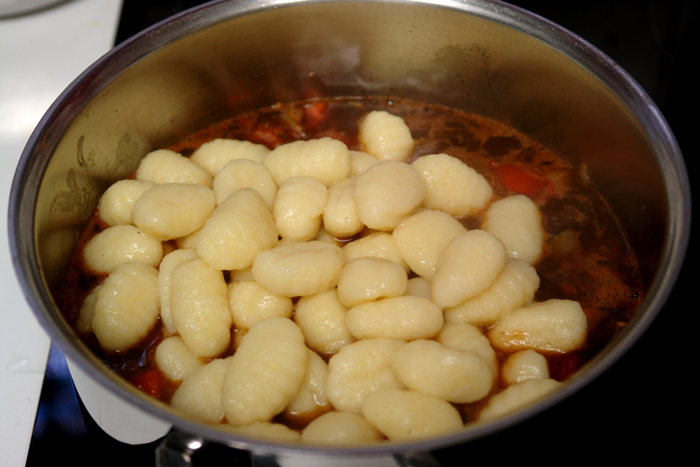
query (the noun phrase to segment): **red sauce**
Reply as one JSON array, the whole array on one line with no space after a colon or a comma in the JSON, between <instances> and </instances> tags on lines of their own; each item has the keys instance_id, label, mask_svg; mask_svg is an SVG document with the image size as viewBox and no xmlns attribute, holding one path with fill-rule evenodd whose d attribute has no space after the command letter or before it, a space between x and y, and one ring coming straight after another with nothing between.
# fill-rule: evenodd
<instances>
[{"instance_id":1,"label":"red sauce","mask_svg":"<svg viewBox=\"0 0 700 467\"><path fill-rule=\"evenodd\" d=\"M551 377L561 381L568 377L600 350L625 326L641 302L644 294L636 258L619 223L603 198L582 174L584 168L575 168L559 157L510 128L499 123L444 107L400 99L379 98L373 99L345 98L282 104L236 116L193 134L168 148L188 156L204 143L217 138L246 140L272 148L291 141L329 136L341 140L351 149L361 149L358 139L358 120L370 110L386 110L403 118L410 128L415 142L414 153L409 162L423 155L438 153L447 153L462 160L486 178L494 188L494 200L517 193L525 194L537 204L543 214L545 233L544 252L535 265L541 281L535 300L542 301L553 298L570 299L580 303L588 319L588 336L586 344L580 350L562 355L547 355ZM93 335L82 336L87 344L110 368L146 391L167 402L177 385L158 375L152 356L161 339L160 321L149 335L136 347L123 352L109 353L102 350ZM66 285L63 312L69 321L74 322L83 299L103 277L88 271L82 260L82 245L106 226L95 216L80 240ZM461 407L465 421L474 420L483 401ZM482 212L461 220L468 229L479 228Z\"/></svg>"}]
</instances>

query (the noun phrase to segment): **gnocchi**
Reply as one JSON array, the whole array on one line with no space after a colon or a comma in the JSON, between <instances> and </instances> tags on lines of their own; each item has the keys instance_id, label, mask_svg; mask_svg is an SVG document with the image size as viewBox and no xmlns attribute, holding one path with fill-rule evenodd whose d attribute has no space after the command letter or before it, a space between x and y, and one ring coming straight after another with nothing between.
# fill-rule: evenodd
<instances>
[{"instance_id":1,"label":"gnocchi","mask_svg":"<svg viewBox=\"0 0 700 467\"><path fill-rule=\"evenodd\" d=\"M391 365L400 381L409 389L420 393L433 395L449 402L466 403L477 401L489 394L493 383L493 376L487 362L477 354L448 347L434 340L418 339L406 343L394 352L391 359Z\"/></svg>"},{"instance_id":2,"label":"gnocchi","mask_svg":"<svg viewBox=\"0 0 700 467\"><path fill-rule=\"evenodd\" d=\"M378 430L360 414L349 412L330 412L315 419L305 427L302 433L302 442L309 444L335 446L353 446L380 442L384 439Z\"/></svg>"},{"instance_id":3,"label":"gnocchi","mask_svg":"<svg viewBox=\"0 0 700 467\"><path fill-rule=\"evenodd\" d=\"M172 381L181 381L205 364L204 360L197 357L187 346L179 336L171 336L163 340L156 349L155 356L155 361L159 369L166 377Z\"/></svg>"},{"instance_id":4,"label":"gnocchi","mask_svg":"<svg viewBox=\"0 0 700 467\"><path fill-rule=\"evenodd\" d=\"M135 180L128 179L117 181L107 189L100 199L99 204L99 217L111 226L121 224L132 224L132 209L134 204L141 196L146 191L156 185L152 182L144 180Z\"/></svg>"},{"instance_id":5,"label":"gnocchi","mask_svg":"<svg viewBox=\"0 0 700 467\"><path fill-rule=\"evenodd\" d=\"M346 324L351 334L359 339L383 337L408 340L434 337L442 327L444 320L441 309L431 301L422 297L404 295L396 297L390 297L364 303L349 309L346 318Z\"/></svg>"},{"instance_id":6,"label":"gnocchi","mask_svg":"<svg viewBox=\"0 0 700 467\"><path fill-rule=\"evenodd\" d=\"M200 229L211 215L216 205L216 199L213 191L206 186L195 184L186 184L168 183L166 184L158 185L143 193L135 203L132 209L132 217L134 225L153 237L163 240L179 238L190 234Z\"/></svg>"},{"instance_id":7,"label":"gnocchi","mask_svg":"<svg viewBox=\"0 0 700 467\"><path fill-rule=\"evenodd\" d=\"M359 218L365 226L376 230L387 231L394 229L418 207L425 196L425 186L419 175L406 163L392 160L378 163L369 168L356 179L354 198Z\"/></svg>"},{"instance_id":8,"label":"gnocchi","mask_svg":"<svg viewBox=\"0 0 700 467\"><path fill-rule=\"evenodd\" d=\"M323 213L323 225L330 234L336 237L343 237L348 238L353 236L362 231L365 226L360 220L354 198L355 188L355 178L346 178L336 182L328 189L327 196L327 201Z\"/></svg>"},{"instance_id":9,"label":"gnocchi","mask_svg":"<svg viewBox=\"0 0 700 467\"><path fill-rule=\"evenodd\" d=\"M501 320L487 332L487 336L495 348L509 351L531 349L546 352L567 352L578 348L585 342L587 327L587 318L579 303L571 300L550 299L544 302L540 302L518 309Z\"/></svg>"},{"instance_id":10,"label":"gnocchi","mask_svg":"<svg viewBox=\"0 0 700 467\"><path fill-rule=\"evenodd\" d=\"M361 412L363 402L366 396L380 389L402 389L406 387L399 381L391 367L391 358L393 354L404 342L400 340L387 338L362 339L344 346L328 360L327 396L333 406L340 411L357 413Z\"/></svg>"},{"instance_id":11,"label":"gnocchi","mask_svg":"<svg viewBox=\"0 0 700 467\"><path fill-rule=\"evenodd\" d=\"M228 306L227 293L227 287L222 273L212 267L200 258L193 258L180 263L172 270L170 282L171 291L170 296L171 302L170 307L173 323L177 332L187 346L193 353L202 358L214 358L223 352L230 342L230 329L232 322L232 317Z\"/></svg>"},{"instance_id":12,"label":"gnocchi","mask_svg":"<svg viewBox=\"0 0 700 467\"><path fill-rule=\"evenodd\" d=\"M273 247L278 243L278 231L273 216L262 197L254 190L250 188L244 188L233 193L214 210L198 234L196 251L200 257L219 270L233 270L244 269L252 264L258 253Z\"/></svg>"},{"instance_id":13,"label":"gnocchi","mask_svg":"<svg viewBox=\"0 0 700 467\"><path fill-rule=\"evenodd\" d=\"M139 262L128 262L119 266L105 279L96 296L91 327L101 346L106 350L113 351L131 348L144 338L155 325L158 318L159 306L158 284L157 280L158 274L155 268L147 264Z\"/></svg>"},{"instance_id":14,"label":"gnocchi","mask_svg":"<svg viewBox=\"0 0 700 467\"><path fill-rule=\"evenodd\" d=\"M470 298L477 296L487 290L497 278L505 264L506 258L506 250L502 242L490 233L478 229L465 232L454 238L442 252L436 266L431 289L433 299L439 306L444 307L454 306Z\"/></svg>"},{"instance_id":15,"label":"gnocchi","mask_svg":"<svg viewBox=\"0 0 700 467\"><path fill-rule=\"evenodd\" d=\"M237 328L246 330L251 328L256 324L266 318L273 316L291 318L294 310L292 299L286 296L273 295L258 283L253 280L231 281L228 286L228 300L234 324Z\"/></svg>"},{"instance_id":16,"label":"gnocchi","mask_svg":"<svg viewBox=\"0 0 700 467\"><path fill-rule=\"evenodd\" d=\"M293 297L307 296L325 291L336 286L338 279L346 261L344 253L338 246L325 242L311 241L309 242L297 243L263 251L255 257L252 267L253 278L273 294Z\"/></svg>"},{"instance_id":17,"label":"gnocchi","mask_svg":"<svg viewBox=\"0 0 700 467\"><path fill-rule=\"evenodd\" d=\"M411 270L420 276L430 280L435 274L436 266L443 251L454 238L468 231L459 221L445 212L432 210L425 210L408 218L393 230L392 235L401 254Z\"/></svg>"},{"instance_id":18,"label":"gnocchi","mask_svg":"<svg viewBox=\"0 0 700 467\"><path fill-rule=\"evenodd\" d=\"M488 421L497 418L524 406L539 399L548 393L557 389L562 383L552 379L547 378L545 379L532 379L511 385L499 393L491 397L484 409L479 413L479 421Z\"/></svg>"},{"instance_id":19,"label":"gnocchi","mask_svg":"<svg viewBox=\"0 0 700 467\"><path fill-rule=\"evenodd\" d=\"M391 441L409 441L434 437L457 431L463 428L461 416L455 407L443 399L430 395L412 391L392 389L376 390L367 396L362 405L362 414Z\"/></svg>"},{"instance_id":20,"label":"gnocchi","mask_svg":"<svg viewBox=\"0 0 700 467\"><path fill-rule=\"evenodd\" d=\"M405 270L392 261L380 258L364 257L355 259L347 263L339 277L337 287L338 296L343 305L349 308L382 298L397 297L405 295L408 284L408 278Z\"/></svg>"},{"instance_id":21,"label":"gnocchi","mask_svg":"<svg viewBox=\"0 0 700 467\"><path fill-rule=\"evenodd\" d=\"M534 267L529 263L517 260L513 260L506 263L493 283L483 292L454 306L445 308L444 313L445 319L450 322L461 322L479 325L491 325L518 308L534 300L535 293L539 286L540 280Z\"/></svg>"},{"instance_id":22,"label":"gnocchi","mask_svg":"<svg viewBox=\"0 0 700 467\"><path fill-rule=\"evenodd\" d=\"M251 188L258 192L263 198L269 209L272 210L275 198L278 188L271 175L267 169L260 163L247 159L235 159L227 164L219 170L214 178L212 187L215 194L217 205L221 204L229 195L238 190L244 188Z\"/></svg>"},{"instance_id":23,"label":"gnocchi","mask_svg":"<svg viewBox=\"0 0 700 467\"><path fill-rule=\"evenodd\" d=\"M87 267L99 273L111 273L122 264L135 261L141 262L155 267L161 262L163 255L163 246L161 241L143 232L133 225L115 225L100 232L87 242L83 250L83 258Z\"/></svg>"},{"instance_id":24,"label":"gnocchi","mask_svg":"<svg viewBox=\"0 0 700 467\"><path fill-rule=\"evenodd\" d=\"M314 351L325 357L329 357L335 354L344 346L355 340L347 327L346 321L347 309L338 298L336 288L313 295L300 297L296 305L294 317L295 321L303 332L307 345Z\"/></svg>"},{"instance_id":25,"label":"gnocchi","mask_svg":"<svg viewBox=\"0 0 700 467\"><path fill-rule=\"evenodd\" d=\"M588 330L587 309L574 300L542 299L540 282L551 288L551 279L539 277L538 262L552 247L537 203L500 185L496 171L449 156L449 145L437 145L422 135L414 141L406 121L388 112L369 110L357 122L356 134L327 128L303 141L287 141L284 132L265 136L266 145L222 138L207 141L186 157L172 149L149 152L131 179L113 184L99 202L100 230L80 250L85 265L99 277L98 285L84 296L74 324L80 334L94 334L106 354L129 350L157 331L154 363L174 390L170 405L185 415L239 435L276 442L345 447L389 441L412 441L461 430L467 422L497 418L559 388L561 375L549 374L547 360L584 347Z\"/></svg>"},{"instance_id":26,"label":"gnocchi","mask_svg":"<svg viewBox=\"0 0 700 467\"><path fill-rule=\"evenodd\" d=\"M258 323L244 337L240 346L230 359L224 376L222 402L227 422L235 426L241 426L270 421L273 416L284 410L297 394L306 374L308 355L303 336L297 325L287 318L277 317L270 317Z\"/></svg>"},{"instance_id":27,"label":"gnocchi","mask_svg":"<svg viewBox=\"0 0 700 467\"><path fill-rule=\"evenodd\" d=\"M501 240L506 247L509 258L518 259L532 264L538 259L542 252L544 233L542 222L542 216L536 204L529 197L522 195L513 195L494 202L487 210L485 220L485 230L493 234Z\"/></svg>"},{"instance_id":28,"label":"gnocchi","mask_svg":"<svg viewBox=\"0 0 700 467\"><path fill-rule=\"evenodd\" d=\"M266 146L245 141L222 138L217 138L203 144L191 154L190 159L205 169L212 177L216 177L221 170L230 162L234 160L249 160L261 164L270 151Z\"/></svg>"},{"instance_id":29,"label":"gnocchi","mask_svg":"<svg viewBox=\"0 0 700 467\"><path fill-rule=\"evenodd\" d=\"M464 217L486 206L493 194L492 187L483 176L460 160L443 153L423 156L414 161L411 165L422 177L426 186L426 195L422 203L425 208L439 210L455 217Z\"/></svg>"},{"instance_id":30,"label":"gnocchi","mask_svg":"<svg viewBox=\"0 0 700 467\"><path fill-rule=\"evenodd\" d=\"M160 149L148 153L142 160L137 168L135 175L136 180L145 180L156 184L173 183L184 183L201 184L211 188L213 180L212 176L203 168L188 158L168 149Z\"/></svg>"},{"instance_id":31,"label":"gnocchi","mask_svg":"<svg viewBox=\"0 0 700 467\"><path fill-rule=\"evenodd\" d=\"M287 178L280 186L274 201L272 213L280 236L284 239L296 242L305 242L314 239L318 233L322 221L327 200L328 191L325 185L314 178L303 176Z\"/></svg>"},{"instance_id":32,"label":"gnocchi","mask_svg":"<svg viewBox=\"0 0 700 467\"><path fill-rule=\"evenodd\" d=\"M359 138L366 151L381 161L393 160L400 161L406 161L411 154L413 149L414 143L410 130L403 119L386 111L372 111L365 116L360 123L359 128Z\"/></svg>"},{"instance_id":33,"label":"gnocchi","mask_svg":"<svg viewBox=\"0 0 700 467\"><path fill-rule=\"evenodd\" d=\"M184 379L174 394L170 402L171 406L183 412L188 416L199 421L213 423L220 423L224 418L224 410L222 402L222 387L228 364L227 359L216 359L197 369Z\"/></svg>"},{"instance_id":34,"label":"gnocchi","mask_svg":"<svg viewBox=\"0 0 700 467\"><path fill-rule=\"evenodd\" d=\"M340 141L325 137L317 140L291 142L279 146L270 152L263 160L263 165L269 170L278 186L287 179L296 176L306 176L314 178L328 187L337 181L347 177L350 171L350 156L347 146Z\"/></svg>"}]
</instances>

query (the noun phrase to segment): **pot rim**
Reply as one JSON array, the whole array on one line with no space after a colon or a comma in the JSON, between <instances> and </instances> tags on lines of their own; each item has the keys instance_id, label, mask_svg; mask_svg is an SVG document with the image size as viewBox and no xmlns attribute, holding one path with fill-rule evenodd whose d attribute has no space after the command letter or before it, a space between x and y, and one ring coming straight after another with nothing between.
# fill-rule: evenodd
<instances>
[{"instance_id":1,"label":"pot rim","mask_svg":"<svg viewBox=\"0 0 700 467\"><path fill-rule=\"evenodd\" d=\"M34 213L37 193L48 162L63 132L70 124L74 115L126 68L168 44L203 28L238 17L271 9L292 7L303 0L268 0L235 2L216 0L180 13L156 24L118 45L91 65L66 88L46 112L33 132L20 158L12 184L9 201L8 224L11 258L24 295L39 322L52 339L66 354L98 382L123 399L187 432L235 447L261 453L291 453L364 456L401 452L424 452L473 440L514 425L543 411L565 399L604 372L637 341L662 309L680 272L689 241L691 209L690 185L683 157L671 129L652 100L626 71L590 43L551 21L517 7L496 0L358 0L371 3L410 3L450 9L495 21L534 37L561 52L602 81L652 134L653 145L671 197L668 202L669 218L661 261L645 300L629 327L610 345L569 379L561 388L538 402L491 422L470 424L464 431L425 440L348 448L335 448L280 444L247 438L182 418L164 404L157 402L126 384L108 370L95 372L96 357L80 351L81 341L75 336L62 333L52 297L47 290L37 259L34 237L23 232L34 232ZM308 0L302 3L332 3L344 0Z\"/></svg>"}]
</instances>

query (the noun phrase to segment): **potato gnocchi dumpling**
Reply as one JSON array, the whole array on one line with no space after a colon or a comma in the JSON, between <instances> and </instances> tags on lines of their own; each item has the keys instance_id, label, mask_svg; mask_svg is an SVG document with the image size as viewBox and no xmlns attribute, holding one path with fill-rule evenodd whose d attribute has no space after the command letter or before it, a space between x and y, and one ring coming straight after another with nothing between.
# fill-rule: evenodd
<instances>
[{"instance_id":1,"label":"potato gnocchi dumpling","mask_svg":"<svg viewBox=\"0 0 700 467\"><path fill-rule=\"evenodd\" d=\"M487 290L476 296L444 310L445 319L450 322L461 322L479 325L486 325L493 324L513 311L525 305L533 300L540 283L540 279L534 267L527 262L516 260L509 260L505 265L495 280Z\"/></svg>"},{"instance_id":2,"label":"potato gnocchi dumpling","mask_svg":"<svg viewBox=\"0 0 700 467\"><path fill-rule=\"evenodd\" d=\"M496 353L490 342L480 329L468 323L456 323L446 322L436 338L437 341L446 346L455 349L468 352L472 352L482 357L489 366L494 377L498 375L498 362Z\"/></svg>"},{"instance_id":3,"label":"potato gnocchi dumpling","mask_svg":"<svg viewBox=\"0 0 700 467\"><path fill-rule=\"evenodd\" d=\"M404 220L392 233L393 238L405 261L413 272L427 279L432 279L435 273L436 266L443 251L453 239L467 230L458 220L442 211L424 210Z\"/></svg>"},{"instance_id":4,"label":"potato gnocchi dumpling","mask_svg":"<svg viewBox=\"0 0 700 467\"><path fill-rule=\"evenodd\" d=\"M102 286L101 283L91 291L83 301L79 310L77 320L76 318L75 327L76 331L82 334L92 333L92 321L94 314L94 308L97 298L97 294Z\"/></svg>"},{"instance_id":5,"label":"potato gnocchi dumpling","mask_svg":"<svg viewBox=\"0 0 700 467\"><path fill-rule=\"evenodd\" d=\"M160 149L148 153L142 160L137 168L135 175L136 180L144 180L152 182L156 184L173 183L184 183L201 184L211 188L213 180L212 176L203 168L188 158L168 149Z\"/></svg>"},{"instance_id":6,"label":"potato gnocchi dumpling","mask_svg":"<svg viewBox=\"0 0 700 467\"><path fill-rule=\"evenodd\" d=\"M336 245L324 242L311 241L288 245L266 250L259 253L254 260L252 270L255 280L268 290L277 295L293 297L307 296L322 292L336 286L338 279L346 261L344 252Z\"/></svg>"},{"instance_id":7,"label":"potato gnocchi dumpling","mask_svg":"<svg viewBox=\"0 0 700 467\"><path fill-rule=\"evenodd\" d=\"M205 361L197 357L187 346L179 336L171 336L164 339L158 346L155 353L155 361L159 369L166 377L172 381L181 381L206 363Z\"/></svg>"},{"instance_id":8,"label":"potato gnocchi dumpling","mask_svg":"<svg viewBox=\"0 0 700 467\"><path fill-rule=\"evenodd\" d=\"M263 164L269 170L278 186L287 179L296 176L306 176L314 178L328 187L337 181L347 177L350 171L350 155L347 147L343 142L325 137L316 140L300 141L283 144L274 149L265 157Z\"/></svg>"},{"instance_id":9,"label":"potato gnocchi dumpling","mask_svg":"<svg viewBox=\"0 0 700 467\"><path fill-rule=\"evenodd\" d=\"M406 161L413 151L414 143L410 130L402 118L385 111L372 111L365 116L360 123L359 128L359 140L367 152L381 161L393 160L402 161Z\"/></svg>"},{"instance_id":10,"label":"potato gnocchi dumpling","mask_svg":"<svg viewBox=\"0 0 700 467\"><path fill-rule=\"evenodd\" d=\"M272 212L274 220L280 235L283 239L290 240L294 242L306 242L315 238L321 225L327 200L328 190L324 184L311 177L301 176L290 178L282 182L274 201Z\"/></svg>"},{"instance_id":11,"label":"potato gnocchi dumpling","mask_svg":"<svg viewBox=\"0 0 700 467\"><path fill-rule=\"evenodd\" d=\"M298 422L296 424L303 425L304 423L314 419L331 410L332 408L326 394L326 389L328 370L327 363L320 355L309 349L307 367L305 376L298 393L294 398L286 407L282 414L285 420Z\"/></svg>"},{"instance_id":12,"label":"potato gnocchi dumpling","mask_svg":"<svg viewBox=\"0 0 700 467\"><path fill-rule=\"evenodd\" d=\"M372 155L364 151L351 150L349 151L350 159L350 169L349 176L357 176L363 173L370 167L380 162L378 159Z\"/></svg>"},{"instance_id":13,"label":"potato gnocchi dumpling","mask_svg":"<svg viewBox=\"0 0 700 467\"><path fill-rule=\"evenodd\" d=\"M165 336L171 336L177 333L172 317L170 304L171 286L171 275L174 268L181 263L187 260L196 258L198 257L196 251L192 249L182 248L173 251L166 255L161 262L159 269L158 281L160 298L160 315L164 330Z\"/></svg>"},{"instance_id":14,"label":"potato gnocchi dumpling","mask_svg":"<svg viewBox=\"0 0 700 467\"><path fill-rule=\"evenodd\" d=\"M343 250L345 253L348 261L362 257L374 257L387 259L394 262L402 267L407 273L410 270L399 249L392 235L385 232L373 232L365 236L344 245Z\"/></svg>"},{"instance_id":15,"label":"potato gnocchi dumpling","mask_svg":"<svg viewBox=\"0 0 700 467\"><path fill-rule=\"evenodd\" d=\"M335 288L309 296L300 297L296 304L294 319L301 329L306 341L307 346L324 357L329 357L335 354L345 345L355 341L347 326L346 321L347 309L338 298L337 292Z\"/></svg>"},{"instance_id":16,"label":"potato gnocchi dumpling","mask_svg":"<svg viewBox=\"0 0 700 467\"><path fill-rule=\"evenodd\" d=\"M211 215L216 205L215 193L206 186L195 184L166 183L166 184L158 185L143 193L135 203L132 210L132 217L134 225L153 237L163 240L168 240L183 237L200 229Z\"/></svg>"},{"instance_id":17,"label":"potato gnocchi dumpling","mask_svg":"<svg viewBox=\"0 0 700 467\"><path fill-rule=\"evenodd\" d=\"M109 351L127 350L141 341L156 324L159 310L158 277L158 271L153 267L147 264L138 262L128 262L116 268L103 282L101 287L97 293L91 326L94 333L102 348Z\"/></svg>"},{"instance_id":18,"label":"potato gnocchi dumpling","mask_svg":"<svg viewBox=\"0 0 700 467\"><path fill-rule=\"evenodd\" d=\"M294 307L291 298L285 296L273 295L258 283L252 280L246 280L244 281L236 281L228 283L228 295L229 305L235 326L239 328L249 329L262 320L269 317L275 316L291 318L293 313Z\"/></svg>"},{"instance_id":19,"label":"potato gnocchi dumpling","mask_svg":"<svg viewBox=\"0 0 700 467\"><path fill-rule=\"evenodd\" d=\"M156 185L150 181L126 179L118 181L111 185L100 198L98 214L101 219L111 226L121 224L133 224L132 217L132 209L134 204L141 196L146 191Z\"/></svg>"},{"instance_id":20,"label":"potato gnocchi dumpling","mask_svg":"<svg viewBox=\"0 0 700 467\"><path fill-rule=\"evenodd\" d=\"M342 446L355 446L370 443L377 443L383 441L383 437L380 432L361 415L356 413L348 412L329 412L315 419L305 427L302 433L302 442L306 444L315 445Z\"/></svg>"},{"instance_id":21,"label":"potato gnocchi dumpling","mask_svg":"<svg viewBox=\"0 0 700 467\"><path fill-rule=\"evenodd\" d=\"M222 270L244 269L252 264L259 253L275 246L278 241L278 231L271 213L264 200L256 191L250 188L244 188L233 193L215 209L198 234L197 245L197 254L215 268Z\"/></svg>"},{"instance_id":22,"label":"potato gnocchi dumpling","mask_svg":"<svg viewBox=\"0 0 700 467\"><path fill-rule=\"evenodd\" d=\"M341 447L423 439L461 430L467 422L492 419L530 403L561 385L550 376L547 358L583 348L589 330L585 310L577 301L541 298L540 282L551 287L551 279L538 275L538 262L547 248L542 212L533 200L504 188L491 171L448 155L450 146L431 143L423 128L415 141L406 120L388 112L367 109L353 130L327 128L302 141L286 141L284 131L256 140L275 141L270 147L238 139L216 138L187 151L165 149L148 152L131 179L114 183L103 195L95 215L100 222L75 258L98 279L93 289L84 291L73 322L80 335L93 335L108 356L152 342L153 362L172 395L168 404L188 417L240 435L275 442Z\"/></svg>"},{"instance_id":23,"label":"potato gnocchi dumpling","mask_svg":"<svg viewBox=\"0 0 700 467\"><path fill-rule=\"evenodd\" d=\"M544 228L542 224L542 216L536 204L529 198L523 195L515 195L504 198L493 203L488 209L485 216L484 226L485 230L493 234L501 240L506 247L509 258L521 260L532 264L539 258L542 252L544 240Z\"/></svg>"},{"instance_id":24,"label":"potato gnocchi dumpling","mask_svg":"<svg viewBox=\"0 0 700 467\"><path fill-rule=\"evenodd\" d=\"M565 352L576 350L584 343L587 332L587 318L579 303L571 300L551 299L544 302L538 302L516 310L501 320L488 331L487 335L492 344L497 350L512 351L530 349L545 352Z\"/></svg>"},{"instance_id":25,"label":"potato gnocchi dumpling","mask_svg":"<svg viewBox=\"0 0 700 467\"><path fill-rule=\"evenodd\" d=\"M502 372L502 379L509 385L518 383L532 379L545 379L549 378L548 364L545 357L532 349L515 352L509 355L503 365Z\"/></svg>"},{"instance_id":26,"label":"potato gnocchi dumpling","mask_svg":"<svg viewBox=\"0 0 700 467\"><path fill-rule=\"evenodd\" d=\"M163 255L163 247L161 241L145 233L133 225L115 225L100 232L87 242L83 250L83 258L87 267L98 273L110 273L122 264L135 261L140 262L156 267L161 262Z\"/></svg>"},{"instance_id":27,"label":"potato gnocchi dumpling","mask_svg":"<svg viewBox=\"0 0 700 467\"><path fill-rule=\"evenodd\" d=\"M194 258L182 262L172 270L170 282L171 291L170 296L170 307L173 321L177 332L190 350L201 358L213 358L224 352L230 341L230 331L232 323L232 316L228 306L227 289L222 272L213 268L201 258Z\"/></svg>"},{"instance_id":28,"label":"potato gnocchi dumpling","mask_svg":"<svg viewBox=\"0 0 700 467\"><path fill-rule=\"evenodd\" d=\"M381 338L361 340L344 346L328 361L327 397L338 411L360 413L364 399L367 395L380 389L401 389L406 388L397 378L391 366L391 356L405 342L397 339Z\"/></svg>"},{"instance_id":29,"label":"potato gnocchi dumpling","mask_svg":"<svg viewBox=\"0 0 700 467\"><path fill-rule=\"evenodd\" d=\"M426 195L422 203L425 208L440 210L452 216L463 217L471 214L475 211L486 206L493 194L492 187L483 176L460 160L445 154L431 154L419 158L410 165L422 176L426 186Z\"/></svg>"},{"instance_id":30,"label":"potato gnocchi dumpling","mask_svg":"<svg viewBox=\"0 0 700 467\"><path fill-rule=\"evenodd\" d=\"M338 280L337 289L339 299L345 306L349 308L371 301L383 298L403 296L406 292L408 280L406 271L397 264L389 260L381 258L363 257L347 262Z\"/></svg>"},{"instance_id":31,"label":"potato gnocchi dumpling","mask_svg":"<svg viewBox=\"0 0 700 467\"><path fill-rule=\"evenodd\" d=\"M442 307L454 306L470 298L477 296L487 290L497 278L505 264L506 258L506 250L502 242L490 233L478 229L465 232L454 238L443 251L436 266L436 271L432 279L432 296L434 301Z\"/></svg>"},{"instance_id":32,"label":"potato gnocchi dumpling","mask_svg":"<svg viewBox=\"0 0 700 467\"><path fill-rule=\"evenodd\" d=\"M338 181L329 187L327 194L327 202L323 214L323 225L328 232L335 237L348 238L353 236L362 231L365 226L360 220L354 198L355 190L355 178L346 178Z\"/></svg>"},{"instance_id":33,"label":"potato gnocchi dumpling","mask_svg":"<svg viewBox=\"0 0 700 467\"><path fill-rule=\"evenodd\" d=\"M391 441L410 441L429 438L457 431L463 428L463 423L460 415L455 407L443 399L426 394L405 390L385 389L376 391L366 396L362 405L362 413L368 421L387 437Z\"/></svg>"},{"instance_id":34,"label":"potato gnocchi dumpling","mask_svg":"<svg viewBox=\"0 0 700 467\"><path fill-rule=\"evenodd\" d=\"M349 309L346 318L346 324L352 335L359 339L365 339L383 337L408 340L434 337L440 330L444 321L441 309L431 301L422 297L404 295L396 297L390 297L364 303Z\"/></svg>"},{"instance_id":35,"label":"potato gnocchi dumpling","mask_svg":"<svg viewBox=\"0 0 700 467\"><path fill-rule=\"evenodd\" d=\"M425 196L425 186L419 175L406 163L397 161L385 161L371 167L358 177L355 183L355 202L359 217L363 224L372 229L384 231L392 230L397 226L419 206Z\"/></svg>"},{"instance_id":36,"label":"potato gnocchi dumpling","mask_svg":"<svg viewBox=\"0 0 700 467\"><path fill-rule=\"evenodd\" d=\"M439 397L449 402L460 403L468 403L477 401L489 394L493 383L493 375L487 362L476 353L454 349L433 340L417 339L406 343L394 352L391 359L391 365L400 381L410 390Z\"/></svg>"},{"instance_id":37,"label":"potato gnocchi dumpling","mask_svg":"<svg viewBox=\"0 0 700 467\"><path fill-rule=\"evenodd\" d=\"M222 392L223 382L229 363L226 359L215 359L196 370L184 379L173 395L170 405L183 412L189 417L202 422L215 423L221 422L225 416L222 401Z\"/></svg>"},{"instance_id":38,"label":"potato gnocchi dumpling","mask_svg":"<svg viewBox=\"0 0 700 467\"><path fill-rule=\"evenodd\" d=\"M227 422L236 426L249 425L258 422L270 422L274 416L283 411L298 393L307 371L308 351L305 345L303 336L297 325L287 318L270 317L253 326L243 339L241 344L228 363L223 383L223 405Z\"/></svg>"},{"instance_id":39,"label":"potato gnocchi dumpling","mask_svg":"<svg viewBox=\"0 0 700 467\"><path fill-rule=\"evenodd\" d=\"M219 172L230 162L234 160L249 160L261 164L266 156L270 151L266 146L245 141L221 138L217 138L201 145L190 157L191 160L205 169L212 177L216 177Z\"/></svg>"},{"instance_id":40,"label":"potato gnocchi dumpling","mask_svg":"<svg viewBox=\"0 0 700 467\"><path fill-rule=\"evenodd\" d=\"M527 405L537 400L561 386L561 382L547 378L545 379L532 379L508 386L507 388L491 397L486 405L481 411L479 415L479 421L488 421L497 418Z\"/></svg>"},{"instance_id":41,"label":"potato gnocchi dumpling","mask_svg":"<svg viewBox=\"0 0 700 467\"><path fill-rule=\"evenodd\" d=\"M225 165L216 175L213 181L213 190L216 196L216 204L219 205L231 194L236 191L243 188L251 188L258 192L263 198L269 209L272 210L278 188L271 175L267 169L260 163L245 159L237 159Z\"/></svg>"}]
</instances>

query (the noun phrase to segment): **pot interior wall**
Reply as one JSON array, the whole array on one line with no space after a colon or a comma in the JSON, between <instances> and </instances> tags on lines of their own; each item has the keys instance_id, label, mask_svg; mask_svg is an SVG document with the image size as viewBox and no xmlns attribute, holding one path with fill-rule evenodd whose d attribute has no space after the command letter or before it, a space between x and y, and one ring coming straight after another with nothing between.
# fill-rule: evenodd
<instances>
[{"instance_id":1,"label":"pot interior wall","mask_svg":"<svg viewBox=\"0 0 700 467\"><path fill-rule=\"evenodd\" d=\"M622 84L614 79L601 80L579 65L576 58L587 56L585 48L563 46L573 59L540 39L552 31L534 27L532 17L490 7L494 21L481 16L485 11L481 2L467 8L474 14L458 14L454 9L413 3L341 2L294 4L247 14L245 5L221 4L186 18L177 18L122 46L72 86L71 94L64 97L36 146L37 161L46 171L32 182L39 186L34 215L37 255L43 277L56 298L80 234L106 186L129 175L148 151L174 143L192 132L237 113L280 102L301 99L309 92L331 96L354 95L387 95L424 100L478 113L512 126L570 160L576 166L586 162L596 183L618 214L641 258L645 280L650 284L661 258L669 213L666 182L653 153L663 150L645 132L659 132L651 124L632 115L644 109L645 103L633 95L624 103L612 93ZM561 33L551 33L553 42L565 40ZM610 65L601 62L599 71L609 73ZM56 322L67 334L71 331L57 317ZM525 29L512 26L517 19Z\"/></svg>"}]
</instances>

